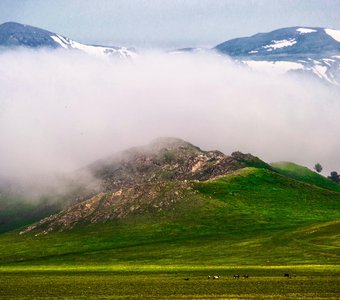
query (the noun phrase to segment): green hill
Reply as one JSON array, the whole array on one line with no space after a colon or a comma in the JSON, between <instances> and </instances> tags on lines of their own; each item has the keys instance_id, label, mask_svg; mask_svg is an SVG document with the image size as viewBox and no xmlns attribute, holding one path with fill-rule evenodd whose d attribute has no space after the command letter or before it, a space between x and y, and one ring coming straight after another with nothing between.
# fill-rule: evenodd
<instances>
[{"instance_id":1,"label":"green hill","mask_svg":"<svg viewBox=\"0 0 340 300\"><path fill-rule=\"evenodd\" d=\"M86 201L76 204L57 214L39 222L23 234L18 230L0 234L0 299L172 299L337 299L339 294L340 232L340 193L288 177L266 167L262 168L246 167L205 181L191 180L175 180L150 183L105 191ZM249 274L249 279L234 279L232 274ZM221 275L220 280L208 280L208 275ZM283 274L292 275L287 278Z\"/></svg>"},{"instance_id":2,"label":"green hill","mask_svg":"<svg viewBox=\"0 0 340 300\"><path fill-rule=\"evenodd\" d=\"M280 162L271 164L274 170L283 175L293 178L297 180L327 189L335 191L340 193L340 185L325 177L311 170L306 167L302 166L289 162Z\"/></svg>"},{"instance_id":3,"label":"green hill","mask_svg":"<svg viewBox=\"0 0 340 300\"><path fill-rule=\"evenodd\" d=\"M173 182L164 185L154 198L154 202L143 202L148 209L138 211L117 219L104 222L78 224L73 229L60 232L55 230L45 234L40 230L21 235L16 231L0 235L0 265L80 264L93 265L116 264L203 265L234 264L250 265L259 264L305 264L340 263L339 246L335 239L339 233L340 205L340 194L335 192L297 181L267 169L258 168L245 168L209 181L193 181L185 183ZM168 201L175 200L172 205L160 209L153 205L165 197Z\"/></svg>"}]
</instances>

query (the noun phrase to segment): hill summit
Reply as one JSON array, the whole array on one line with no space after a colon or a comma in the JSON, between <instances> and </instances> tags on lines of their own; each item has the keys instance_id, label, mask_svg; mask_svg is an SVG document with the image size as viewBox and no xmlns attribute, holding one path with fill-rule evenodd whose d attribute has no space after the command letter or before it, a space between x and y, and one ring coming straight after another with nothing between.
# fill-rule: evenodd
<instances>
[{"instance_id":1,"label":"hill summit","mask_svg":"<svg viewBox=\"0 0 340 300\"><path fill-rule=\"evenodd\" d=\"M64 230L72 228L80 223L95 223L118 219L145 212L168 210L189 193L196 193L191 187L191 181L207 181L246 167L258 167L270 169L270 166L258 158L250 154L244 154L240 152L235 152L228 156L219 151L205 151L183 140L175 138L159 138L145 146L132 148L107 158L95 162L86 168L101 184L100 190L93 196L62 211L28 227L22 233L29 232L33 230L46 233L53 230Z\"/></svg>"},{"instance_id":2,"label":"hill summit","mask_svg":"<svg viewBox=\"0 0 340 300\"><path fill-rule=\"evenodd\" d=\"M174 180L206 180L247 166L260 165L269 169L269 166L258 158L248 154L244 154L240 152L235 152L228 156L219 151L204 151L188 142L175 138L159 138L153 141L148 145L141 147L132 148L106 159L95 162L89 168L94 175L98 178L105 181L106 190L111 190L123 186L128 186L150 182L154 182Z\"/></svg>"}]
</instances>

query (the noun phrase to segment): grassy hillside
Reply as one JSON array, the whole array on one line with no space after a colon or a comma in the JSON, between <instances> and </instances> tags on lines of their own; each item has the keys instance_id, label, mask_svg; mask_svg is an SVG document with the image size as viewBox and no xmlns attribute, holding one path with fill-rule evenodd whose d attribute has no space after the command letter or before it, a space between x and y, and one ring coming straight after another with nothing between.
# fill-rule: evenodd
<instances>
[{"instance_id":1,"label":"grassy hillside","mask_svg":"<svg viewBox=\"0 0 340 300\"><path fill-rule=\"evenodd\" d=\"M289 162L280 162L271 164L274 169L279 173L286 176L293 178L300 181L338 192L340 192L340 185L325 177L305 167Z\"/></svg>"},{"instance_id":2,"label":"grassy hillside","mask_svg":"<svg viewBox=\"0 0 340 300\"><path fill-rule=\"evenodd\" d=\"M244 265L311 264L327 264L340 262L339 245L336 238L340 230L338 221L340 217L340 194L297 181L266 169L246 168L215 180L204 182L192 182L190 190L184 191L181 200L167 210L146 212L119 220L79 226L70 231L54 232L37 236L33 233L21 235L17 231L0 235L0 265L49 265L61 264L72 265L76 264L95 265L120 264L201 265L240 264Z\"/></svg>"}]
</instances>

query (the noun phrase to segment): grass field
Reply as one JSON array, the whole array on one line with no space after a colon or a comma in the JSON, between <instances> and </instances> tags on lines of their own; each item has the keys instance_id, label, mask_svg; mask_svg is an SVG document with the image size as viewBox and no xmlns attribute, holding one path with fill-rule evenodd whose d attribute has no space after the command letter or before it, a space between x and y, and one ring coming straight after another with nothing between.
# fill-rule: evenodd
<instances>
[{"instance_id":1,"label":"grass field","mask_svg":"<svg viewBox=\"0 0 340 300\"><path fill-rule=\"evenodd\" d=\"M246 168L212 181L192 183L193 189L170 210L159 213L150 212L124 219L95 224L83 224L71 230L39 235L32 233L20 235L18 230L0 234L0 299L204 299L340 299L340 193L330 188L326 189L308 181L316 179L310 170L307 176L298 180L266 169ZM248 274L250 279L233 279L234 274ZM207 275L221 275L219 280L207 279ZM295 274L291 279L283 277L284 273Z\"/></svg>"},{"instance_id":2,"label":"grass field","mask_svg":"<svg viewBox=\"0 0 340 300\"><path fill-rule=\"evenodd\" d=\"M44 268L2 268L0 272L0 299L123 299L339 299L340 289L339 283L340 279L340 271L338 266L295 266L265 267L251 266L245 267L227 266L211 266L207 267L193 266L158 266L152 265L132 266L114 265L114 266L62 268L60 266ZM234 279L233 274L249 274L249 279ZM219 280L208 279L208 275L216 275L220 275ZM283 273L295 274L290 278L284 278Z\"/></svg>"}]
</instances>

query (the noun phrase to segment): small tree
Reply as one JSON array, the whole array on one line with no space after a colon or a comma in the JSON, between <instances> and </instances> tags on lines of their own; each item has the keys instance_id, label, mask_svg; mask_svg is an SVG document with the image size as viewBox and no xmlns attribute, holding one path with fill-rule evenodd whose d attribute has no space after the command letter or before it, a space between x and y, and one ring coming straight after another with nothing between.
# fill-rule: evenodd
<instances>
[{"instance_id":1,"label":"small tree","mask_svg":"<svg viewBox=\"0 0 340 300\"><path fill-rule=\"evenodd\" d=\"M332 171L330 174L330 176L328 176L328 178L335 182L339 184L340 182L340 176L336 171Z\"/></svg>"},{"instance_id":2,"label":"small tree","mask_svg":"<svg viewBox=\"0 0 340 300\"><path fill-rule=\"evenodd\" d=\"M323 168L320 163L316 163L314 167L314 168L319 174L321 172Z\"/></svg>"}]
</instances>

